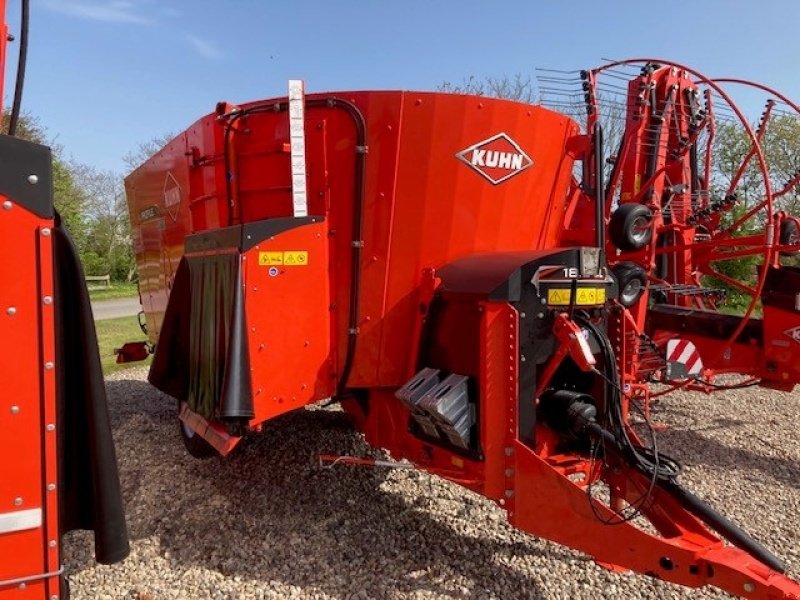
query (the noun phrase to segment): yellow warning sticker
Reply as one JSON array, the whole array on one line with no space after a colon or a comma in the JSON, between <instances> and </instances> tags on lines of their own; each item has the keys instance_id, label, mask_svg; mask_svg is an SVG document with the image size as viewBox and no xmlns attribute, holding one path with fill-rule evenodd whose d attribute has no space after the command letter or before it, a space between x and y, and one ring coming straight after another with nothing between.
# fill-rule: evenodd
<instances>
[{"instance_id":1,"label":"yellow warning sticker","mask_svg":"<svg viewBox=\"0 0 800 600\"><path fill-rule=\"evenodd\" d=\"M283 254L283 264L286 266L307 266L308 262L308 251L285 251Z\"/></svg>"},{"instance_id":2,"label":"yellow warning sticker","mask_svg":"<svg viewBox=\"0 0 800 600\"><path fill-rule=\"evenodd\" d=\"M551 305L569 305L570 303L571 292L570 288L552 288L547 291L547 302Z\"/></svg>"},{"instance_id":3,"label":"yellow warning sticker","mask_svg":"<svg viewBox=\"0 0 800 600\"><path fill-rule=\"evenodd\" d=\"M288 266L306 266L308 263L308 251L271 251L267 252L259 252L258 259L259 266L273 266L277 265Z\"/></svg>"},{"instance_id":4,"label":"yellow warning sticker","mask_svg":"<svg viewBox=\"0 0 800 600\"><path fill-rule=\"evenodd\" d=\"M575 305L579 306L596 305L605 303L606 299L606 289L602 288L578 288L575 292ZM547 301L549 305L562 306L570 305L571 295L571 288L550 288L547 293Z\"/></svg>"},{"instance_id":5,"label":"yellow warning sticker","mask_svg":"<svg viewBox=\"0 0 800 600\"><path fill-rule=\"evenodd\" d=\"M280 265L284 265L283 256L284 252L259 252L258 259L258 264L261 266Z\"/></svg>"}]
</instances>

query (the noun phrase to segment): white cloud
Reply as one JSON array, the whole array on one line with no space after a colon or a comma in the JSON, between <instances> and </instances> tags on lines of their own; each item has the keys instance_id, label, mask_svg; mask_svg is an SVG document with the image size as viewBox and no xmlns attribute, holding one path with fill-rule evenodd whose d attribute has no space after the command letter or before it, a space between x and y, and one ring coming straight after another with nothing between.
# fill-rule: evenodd
<instances>
[{"instance_id":1,"label":"white cloud","mask_svg":"<svg viewBox=\"0 0 800 600\"><path fill-rule=\"evenodd\" d=\"M97 21L116 23L147 24L151 22L142 12L140 3L127 0L43 0L43 6L50 10L71 16Z\"/></svg>"},{"instance_id":2,"label":"white cloud","mask_svg":"<svg viewBox=\"0 0 800 600\"><path fill-rule=\"evenodd\" d=\"M216 60L222 58L223 54L219 48L213 44L193 34L186 34L186 40L193 49L200 55L205 58Z\"/></svg>"}]
</instances>

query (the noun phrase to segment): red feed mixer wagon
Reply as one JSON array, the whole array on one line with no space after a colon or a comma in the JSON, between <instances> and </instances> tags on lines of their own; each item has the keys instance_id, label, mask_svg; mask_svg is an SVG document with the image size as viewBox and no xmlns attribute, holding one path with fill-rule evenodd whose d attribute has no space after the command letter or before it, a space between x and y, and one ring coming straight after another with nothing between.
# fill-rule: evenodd
<instances>
[{"instance_id":1,"label":"red feed mixer wagon","mask_svg":"<svg viewBox=\"0 0 800 600\"><path fill-rule=\"evenodd\" d=\"M182 437L192 455L229 454L241 438L276 416L331 397L337 399L371 444L492 499L504 507L513 526L586 552L609 568L630 569L691 587L710 585L751 598L800 598L800 586L786 576L781 560L678 483L679 464L656 449L647 411L654 396L678 388L713 390L752 384L790 391L800 377L800 269L790 264L798 241L798 221L778 208L798 178L775 190L761 144L769 113L754 131L731 101L753 148L739 170L761 176L760 196L743 210L735 180L726 191L713 184L714 106L729 99L721 83L679 66L642 59L582 72L577 84L584 111L583 123L546 108L497 99L439 93L379 91L304 95L301 82L290 82L289 97L237 105L221 103L126 178L147 331L155 354L149 381L178 400ZM625 93L624 124L610 153L604 150L602 80L636 64ZM749 300L744 316L725 315L721 284ZM737 281L726 275L725 265L744 257L754 261L752 279ZM121 350L120 361L139 357L143 349L132 343ZM798 107L778 94L781 106Z\"/></svg>"}]
</instances>

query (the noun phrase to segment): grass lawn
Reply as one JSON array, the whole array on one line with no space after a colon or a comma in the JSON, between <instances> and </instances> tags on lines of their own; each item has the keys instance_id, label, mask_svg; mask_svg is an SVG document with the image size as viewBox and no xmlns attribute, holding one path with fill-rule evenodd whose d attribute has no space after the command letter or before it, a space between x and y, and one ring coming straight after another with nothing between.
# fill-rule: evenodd
<instances>
[{"instance_id":1,"label":"grass lawn","mask_svg":"<svg viewBox=\"0 0 800 600\"><path fill-rule=\"evenodd\" d=\"M138 324L137 317L131 316L114 319L103 320L95 322L97 332L100 355L104 375L129 367L147 365L151 364L152 356L145 361L122 364L117 364L114 349L120 347L126 342L144 341L146 337L142 332Z\"/></svg>"},{"instance_id":2,"label":"grass lawn","mask_svg":"<svg viewBox=\"0 0 800 600\"><path fill-rule=\"evenodd\" d=\"M124 282L112 282L111 287L107 288L103 287L92 287L89 291L90 299L93 301L133 297L138 296L137 284Z\"/></svg>"}]
</instances>

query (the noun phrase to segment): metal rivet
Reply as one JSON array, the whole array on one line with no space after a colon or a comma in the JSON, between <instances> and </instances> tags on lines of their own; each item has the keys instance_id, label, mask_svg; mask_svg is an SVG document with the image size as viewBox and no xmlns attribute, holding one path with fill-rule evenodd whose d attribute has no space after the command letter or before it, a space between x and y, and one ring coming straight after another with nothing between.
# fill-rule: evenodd
<instances>
[{"instance_id":1,"label":"metal rivet","mask_svg":"<svg viewBox=\"0 0 800 600\"><path fill-rule=\"evenodd\" d=\"M14 505L17 506L21 506L23 503L23 498L21 497L16 497L14 500Z\"/></svg>"},{"instance_id":2,"label":"metal rivet","mask_svg":"<svg viewBox=\"0 0 800 600\"><path fill-rule=\"evenodd\" d=\"M48 491L53 491L56 489L56 485L53 483L49 483L47 487Z\"/></svg>"},{"instance_id":3,"label":"metal rivet","mask_svg":"<svg viewBox=\"0 0 800 600\"><path fill-rule=\"evenodd\" d=\"M750 582L744 584L744 590L749 593L750 593L754 592L756 588L754 584Z\"/></svg>"},{"instance_id":4,"label":"metal rivet","mask_svg":"<svg viewBox=\"0 0 800 600\"><path fill-rule=\"evenodd\" d=\"M52 303L53 300L51 296L44 296L43 301L44 304L47 305L53 304Z\"/></svg>"},{"instance_id":5,"label":"metal rivet","mask_svg":"<svg viewBox=\"0 0 800 600\"><path fill-rule=\"evenodd\" d=\"M55 425L51 423L46 425L46 430L49 432L55 431Z\"/></svg>"},{"instance_id":6,"label":"metal rivet","mask_svg":"<svg viewBox=\"0 0 800 600\"><path fill-rule=\"evenodd\" d=\"M19 406L15 405L14 405L10 407L10 412L15 415L19 413L20 411L20 410Z\"/></svg>"},{"instance_id":7,"label":"metal rivet","mask_svg":"<svg viewBox=\"0 0 800 600\"><path fill-rule=\"evenodd\" d=\"M41 234L46 237L50 235L51 231L49 228L43 228Z\"/></svg>"},{"instance_id":8,"label":"metal rivet","mask_svg":"<svg viewBox=\"0 0 800 600\"><path fill-rule=\"evenodd\" d=\"M50 600L59 600L59 596L54 594L55 595L51 595Z\"/></svg>"},{"instance_id":9,"label":"metal rivet","mask_svg":"<svg viewBox=\"0 0 800 600\"><path fill-rule=\"evenodd\" d=\"M44 366L45 366L45 369L50 370L54 368L54 363L52 362L46 362Z\"/></svg>"},{"instance_id":10,"label":"metal rivet","mask_svg":"<svg viewBox=\"0 0 800 600\"><path fill-rule=\"evenodd\" d=\"M23 582L18 585L18 589L21 590L25 590L27 587L26 583Z\"/></svg>"},{"instance_id":11,"label":"metal rivet","mask_svg":"<svg viewBox=\"0 0 800 600\"><path fill-rule=\"evenodd\" d=\"M48 543L49 547L53 548L57 547L57 541L55 540L50 540Z\"/></svg>"},{"instance_id":12,"label":"metal rivet","mask_svg":"<svg viewBox=\"0 0 800 600\"><path fill-rule=\"evenodd\" d=\"M11 209L13 205L11 201L5 200L2 205L4 210L9 210Z\"/></svg>"},{"instance_id":13,"label":"metal rivet","mask_svg":"<svg viewBox=\"0 0 800 600\"><path fill-rule=\"evenodd\" d=\"M37 175L33 174L30 174L27 179L29 183L33 185L37 184L39 179Z\"/></svg>"},{"instance_id":14,"label":"metal rivet","mask_svg":"<svg viewBox=\"0 0 800 600\"><path fill-rule=\"evenodd\" d=\"M13 306L9 307L8 307L6 312L7 312L8 315L11 316L15 315L17 311L15 307Z\"/></svg>"}]
</instances>

